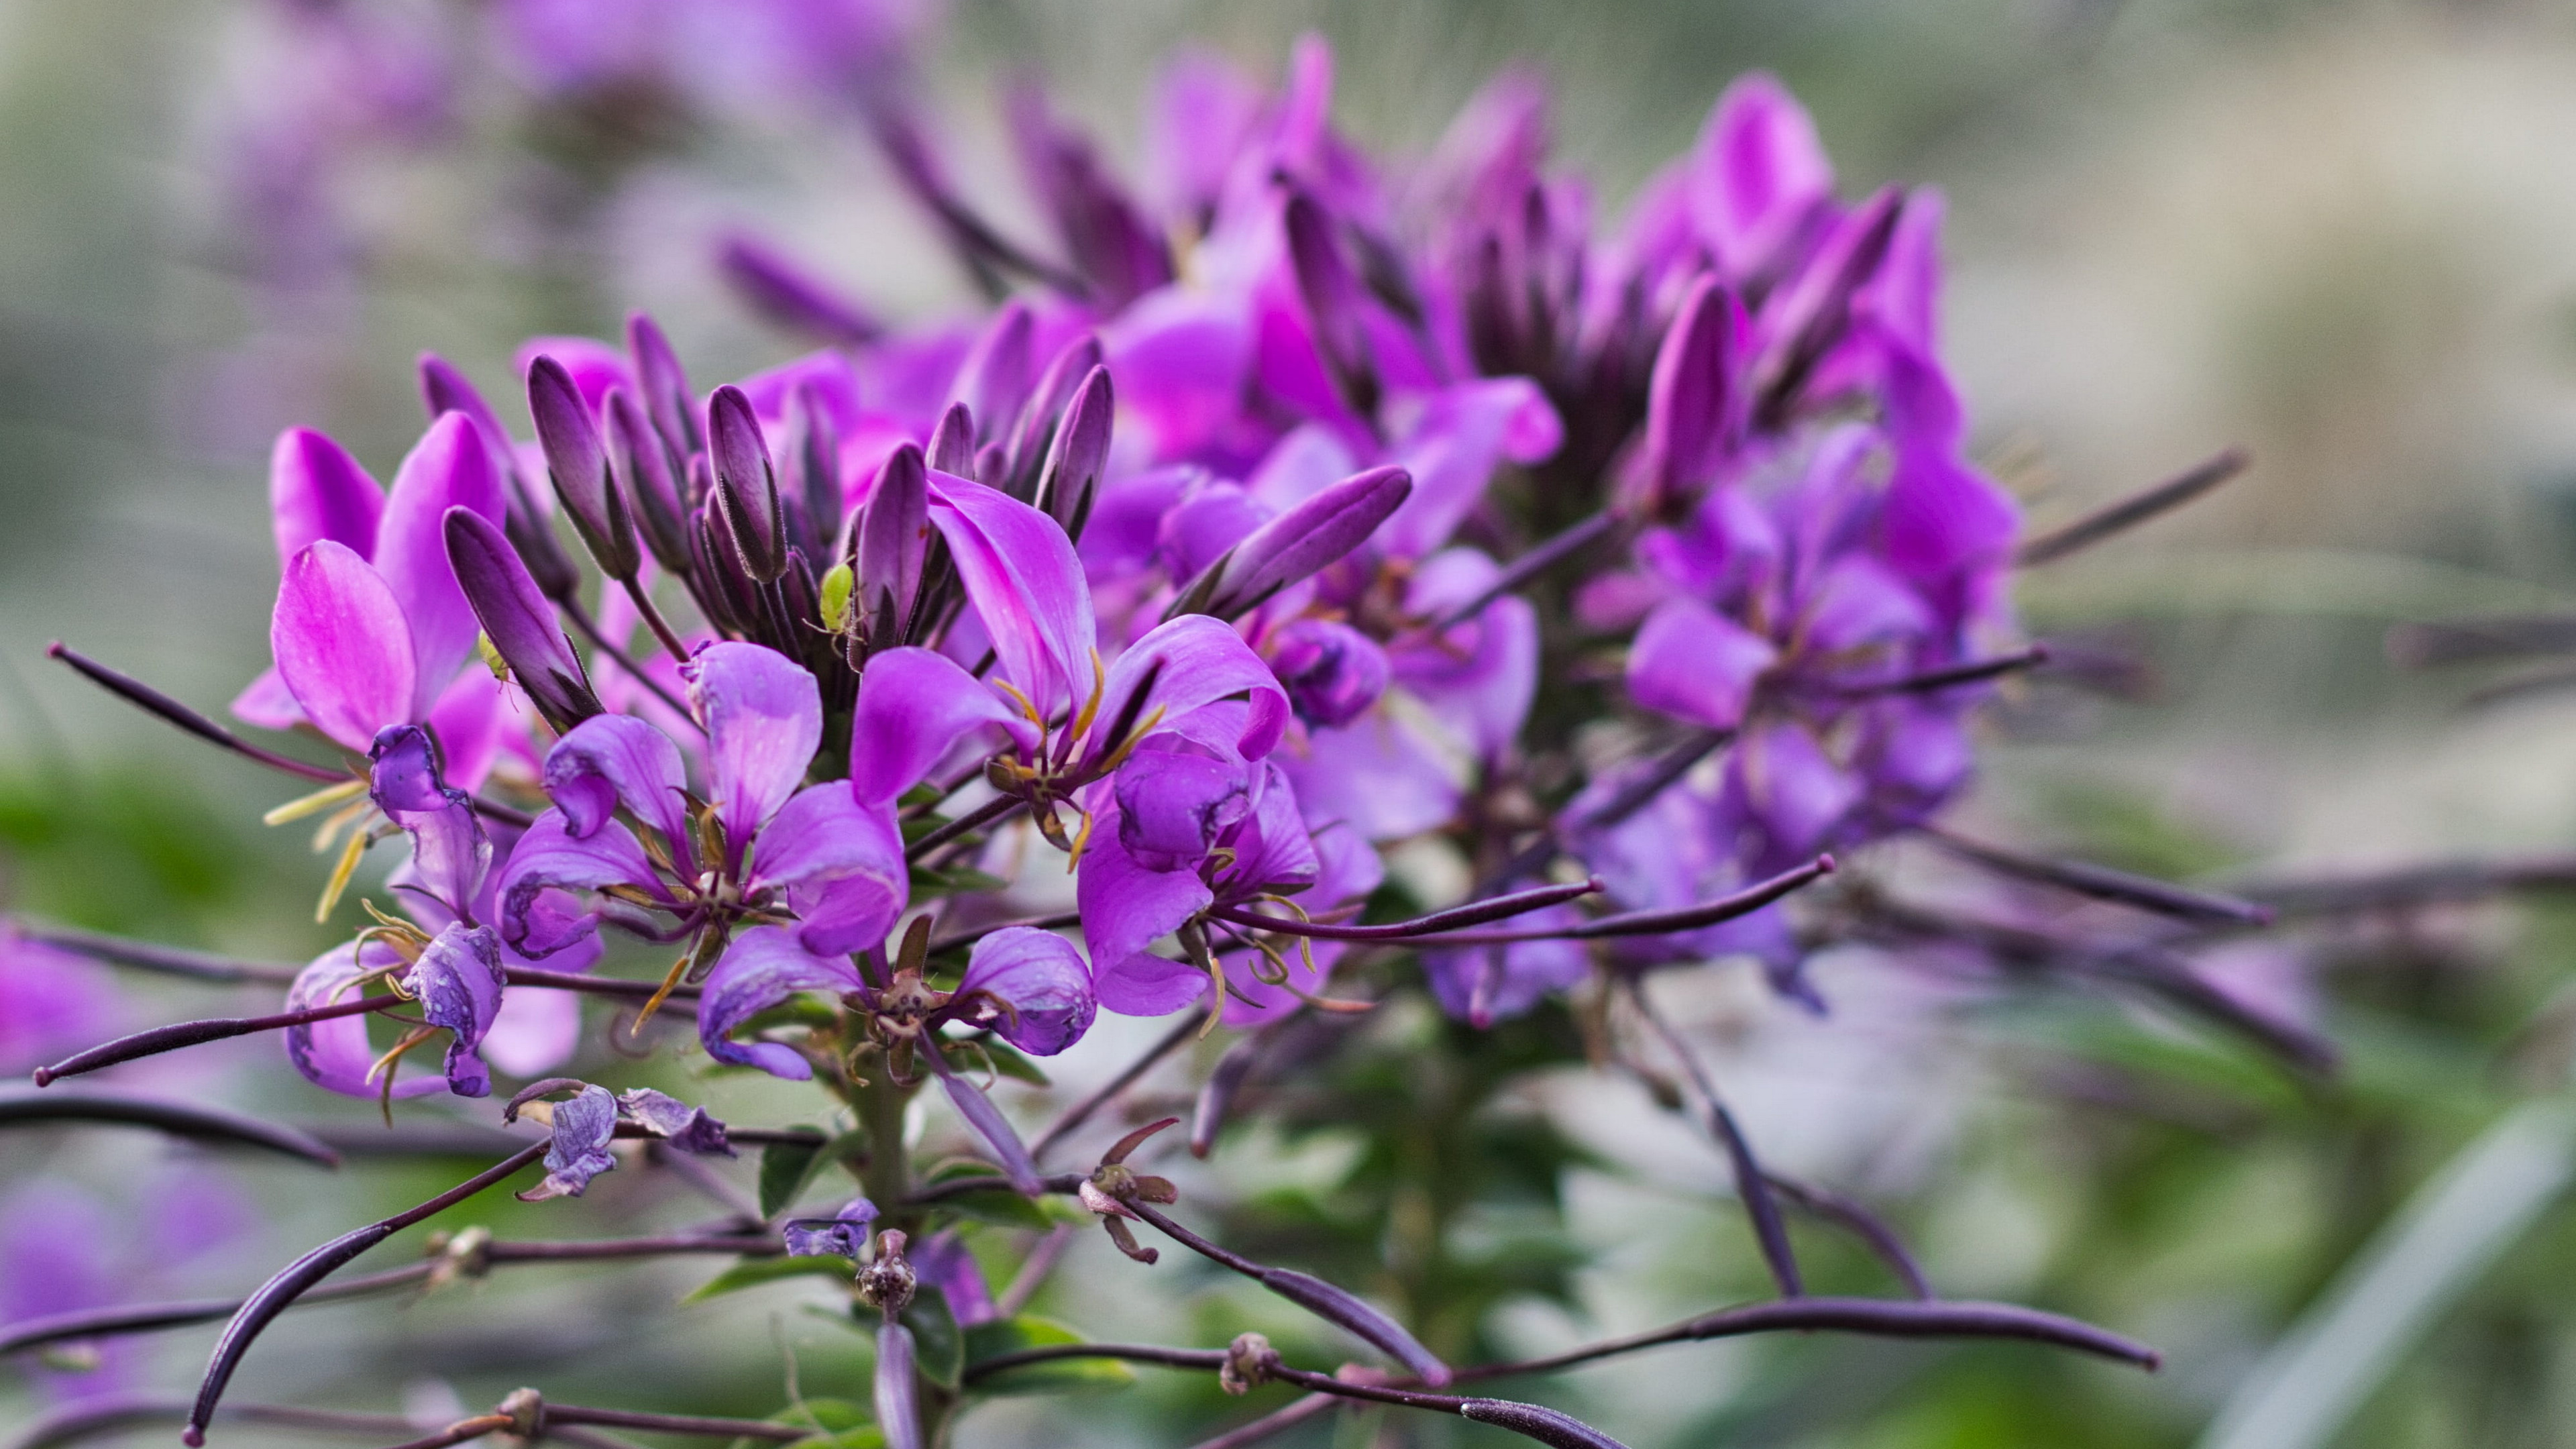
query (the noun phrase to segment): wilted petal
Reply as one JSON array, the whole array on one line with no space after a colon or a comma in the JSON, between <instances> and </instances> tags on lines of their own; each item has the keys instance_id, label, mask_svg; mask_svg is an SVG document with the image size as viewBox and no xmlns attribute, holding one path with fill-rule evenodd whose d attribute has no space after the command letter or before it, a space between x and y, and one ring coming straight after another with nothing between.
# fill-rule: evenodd
<instances>
[{"instance_id":1,"label":"wilted petal","mask_svg":"<svg viewBox=\"0 0 2576 1449\"><path fill-rule=\"evenodd\" d=\"M1022 1051L1035 1055L1056 1055L1089 1030L1096 1011L1088 969L1077 950L1060 936L1034 928L1011 927L986 935L976 942L956 994L960 1000L979 992L990 994L1011 1008L989 1023L993 1031Z\"/></svg>"},{"instance_id":2,"label":"wilted petal","mask_svg":"<svg viewBox=\"0 0 2576 1449\"><path fill-rule=\"evenodd\" d=\"M500 1009L505 984L498 937L489 929L458 924L441 931L423 951L420 959L403 978L403 988L420 1002L424 1018L432 1025L451 1030L452 1037L444 1065L448 1084L455 1094L478 1098L490 1093L490 1077L477 1049Z\"/></svg>"},{"instance_id":3,"label":"wilted petal","mask_svg":"<svg viewBox=\"0 0 2576 1449\"><path fill-rule=\"evenodd\" d=\"M701 651L692 662L691 699L707 731L714 802L730 847L737 857L758 830L797 791L820 741L822 728L820 692L813 675L783 655L757 644L724 641Z\"/></svg>"},{"instance_id":4,"label":"wilted petal","mask_svg":"<svg viewBox=\"0 0 2576 1449\"><path fill-rule=\"evenodd\" d=\"M661 834L678 862L688 863L693 857L692 833L687 825L685 764L677 746L660 730L631 715L600 715L582 722L556 742L546 755L543 771L544 788L562 812L568 834L585 840L611 819L621 804Z\"/></svg>"},{"instance_id":5,"label":"wilted petal","mask_svg":"<svg viewBox=\"0 0 2576 1449\"><path fill-rule=\"evenodd\" d=\"M697 1155L736 1156L727 1137L725 1125L704 1111L650 1088L638 1088L619 1095L618 1105L627 1116L651 1130L675 1148Z\"/></svg>"},{"instance_id":6,"label":"wilted petal","mask_svg":"<svg viewBox=\"0 0 2576 1449\"><path fill-rule=\"evenodd\" d=\"M371 559L408 620L418 678L412 718L421 718L473 652L478 623L459 585L444 542L444 518L449 508L462 508L497 525L507 516L504 482L473 423L461 413L447 413L436 420L398 467Z\"/></svg>"},{"instance_id":7,"label":"wilted petal","mask_svg":"<svg viewBox=\"0 0 2576 1449\"><path fill-rule=\"evenodd\" d=\"M273 617L271 643L279 674L311 722L329 739L351 750L365 751L380 728L412 719L417 674L410 630L395 595L375 568L347 547L326 539L308 546L288 562Z\"/></svg>"},{"instance_id":8,"label":"wilted petal","mask_svg":"<svg viewBox=\"0 0 2576 1449\"><path fill-rule=\"evenodd\" d=\"M364 556L373 554L385 501L381 488L336 440L310 428L287 428L273 446L270 469L270 495L273 529L281 564L315 542L328 538Z\"/></svg>"},{"instance_id":9,"label":"wilted petal","mask_svg":"<svg viewBox=\"0 0 2576 1449\"><path fill-rule=\"evenodd\" d=\"M459 917L469 917L491 859L491 847L466 792L447 785L440 776L437 757L427 733L416 725L398 725L382 730L370 747L370 796L378 808L414 841L413 870L418 885Z\"/></svg>"},{"instance_id":10,"label":"wilted petal","mask_svg":"<svg viewBox=\"0 0 2576 1449\"><path fill-rule=\"evenodd\" d=\"M734 937L702 988L698 1017L700 1039L710 1056L723 1063L755 1067L791 1081L811 1079L811 1065L793 1048L777 1043L734 1043L728 1034L750 1018L805 990L848 991L862 984L847 957L825 958L806 952L791 933L778 927L758 927Z\"/></svg>"},{"instance_id":11,"label":"wilted petal","mask_svg":"<svg viewBox=\"0 0 2576 1449\"><path fill-rule=\"evenodd\" d=\"M863 1197L852 1199L829 1218L803 1218L787 1220L781 1231L788 1256L836 1255L856 1260L864 1256L865 1246L870 1236L869 1227L880 1215L872 1201Z\"/></svg>"},{"instance_id":12,"label":"wilted petal","mask_svg":"<svg viewBox=\"0 0 2576 1449\"><path fill-rule=\"evenodd\" d=\"M1740 722L1756 681L1778 659L1774 645L1694 598L1672 598L1657 606L1639 630L1628 657L1627 680L1630 696L1641 706L1713 729L1732 729Z\"/></svg>"},{"instance_id":13,"label":"wilted petal","mask_svg":"<svg viewBox=\"0 0 2576 1449\"><path fill-rule=\"evenodd\" d=\"M922 780L968 732L992 725L1012 732L1033 747L1032 726L996 692L940 653L920 648L900 648L870 655L862 674L851 734L850 787L857 800L873 805L889 805Z\"/></svg>"},{"instance_id":14,"label":"wilted petal","mask_svg":"<svg viewBox=\"0 0 2576 1449\"><path fill-rule=\"evenodd\" d=\"M623 824L611 820L586 837L574 837L561 810L543 812L517 843L499 876L497 894L501 933L513 948L533 959L546 957L591 935L597 925L595 914L578 902L565 899L564 892L589 891L616 884L635 886L666 902L671 897L635 837Z\"/></svg>"},{"instance_id":15,"label":"wilted petal","mask_svg":"<svg viewBox=\"0 0 2576 1449\"><path fill-rule=\"evenodd\" d=\"M289 1062L308 1080L328 1090L369 1100L378 1096L379 1086L368 1079L369 1068L377 1054L370 1045L364 1016L346 1016L290 1027L282 1035ZM362 975L402 966L401 958L389 947L373 940L362 947L346 944L323 954L302 970L286 992L285 1009L298 1012L369 994L350 987ZM437 1076L414 1076L396 1081L392 1094L397 1098L418 1097L444 1089L449 1083Z\"/></svg>"},{"instance_id":16,"label":"wilted petal","mask_svg":"<svg viewBox=\"0 0 2576 1449\"><path fill-rule=\"evenodd\" d=\"M585 1084L575 1096L552 1106L552 1130L543 1162L548 1172L539 1185L516 1195L523 1201L541 1201L563 1196L580 1196L594 1177L615 1167L615 1159L609 1149L618 1117L617 1099L603 1087Z\"/></svg>"},{"instance_id":17,"label":"wilted petal","mask_svg":"<svg viewBox=\"0 0 2576 1449\"><path fill-rule=\"evenodd\" d=\"M759 834L752 854L749 890L784 889L801 919L799 941L806 949L822 954L841 954L879 944L908 900L909 873L899 829L889 809L860 805L843 782L827 782L794 795Z\"/></svg>"}]
</instances>

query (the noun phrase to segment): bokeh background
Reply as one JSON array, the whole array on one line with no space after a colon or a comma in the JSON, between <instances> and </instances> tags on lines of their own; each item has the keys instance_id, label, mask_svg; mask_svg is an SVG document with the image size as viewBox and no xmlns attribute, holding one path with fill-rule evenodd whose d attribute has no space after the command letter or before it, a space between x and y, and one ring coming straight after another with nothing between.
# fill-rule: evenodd
<instances>
[{"instance_id":1,"label":"bokeh background","mask_svg":"<svg viewBox=\"0 0 2576 1449\"><path fill-rule=\"evenodd\" d=\"M2034 695L2002 713L1967 823L2113 864L2212 881L2576 848L2576 690L2465 704L2494 674L2394 669L2383 639L2402 620L2576 607L2576 6L2295 0L1629 0L1408 3L951 0L916 40L969 188L1016 220L997 111L1003 84L1031 72L1129 162L1152 62L1183 38L1273 75L1300 31L1335 42L1338 121L1373 146L1418 153L1496 66L1532 62L1555 88L1560 157L1598 177L1606 209L1680 149L1736 73L1775 69L1812 109L1849 195L1898 178L1949 193L1947 343L1986 462L2048 522L2242 443L2256 466L2210 501L2025 580L2031 629L2121 662L2117 696ZM419 428L411 359L435 348L505 394L510 350L531 333L613 334L627 308L652 309L703 381L766 366L800 350L725 292L710 258L727 227L753 225L898 321L966 306L968 290L848 119L783 87L711 71L668 98L551 112L478 35L473 4L385 4L390 23L461 37L437 76L378 76L397 101L341 132L304 89L335 73L291 49L290 5L6 0L0 33L0 908L280 960L320 949L300 832L259 826L280 784L115 704L42 657L56 637L215 709L261 666L275 575L263 501L266 444L287 423L324 426L383 476ZM1893 962L1824 962L1838 1014L1814 1023L1732 977L1674 990L1771 1156L1888 1207L1946 1290L2078 1311L2170 1351L2154 1378L2031 1351L1821 1340L1688 1346L1585 1372L1550 1391L1636 1445L2542 1445L2576 1443L2576 1142L2562 1108L2576 1046L2576 914L2538 898L2362 920L2245 952L2242 984L2314 1014L2349 1050L2340 1074L2315 1081L2109 1011L2044 1000L1965 1011ZM766 1413L791 1367L803 1392L865 1398L858 1339L785 1288L669 1311L707 1267L531 1271L403 1307L322 1308L290 1318L241 1378L245 1396L429 1414L540 1381L561 1398ZM1755 1291L1760 1273L1716 1159L1639 1092L1569 1077L1521 1102L1562 1219L1495 1210L1470 1226L1498 1247L1485 1331L1530 1352L1653 1324ZM21 1134L0 1146L0 1239L39 1194L74 1204L157 1297L243 1289L303 1246L454 1180L448 1163L361 1163L336 1178L208 1160L117 1137ZM1096 1332L1196 1340L1277 1310L1169 1266L1150 1284L1086 1234L1056 1290ZM1227 1408L1209 1385L1161 1379L1118 1393L979 1409L960 1445L1178 1442ZM1375 1171L1363 1124L1229 1146L1202 1179L1280 1219L1332 1219ZM141 1079L311 1119L329 1110L272 1071L266 1045L175 1058ZM1479 1443L1464 1426L1355 1418L1288 1444ZM638 1181L607 1178L586 1228L683 1216ZM1103 1029L1063 1061L1056 1101L1115 1069L1139 1038ZM126 981L120 1011L137 1022L238 999ZM139 1341L154 1382L188 1381L212 1329ZM315 196L261 197L244 178L292 176L312 146L341 158ZM504 1202L467 1215L522 1237L577 1229ZM781 1122L801 1104L733 1083L727 1115ZM36 1378L0 1365L0 1427L33 1414ZM1395 1114L1436 1088L1391 1070L1377 1087Z\"/></svg>"}]
</instances>

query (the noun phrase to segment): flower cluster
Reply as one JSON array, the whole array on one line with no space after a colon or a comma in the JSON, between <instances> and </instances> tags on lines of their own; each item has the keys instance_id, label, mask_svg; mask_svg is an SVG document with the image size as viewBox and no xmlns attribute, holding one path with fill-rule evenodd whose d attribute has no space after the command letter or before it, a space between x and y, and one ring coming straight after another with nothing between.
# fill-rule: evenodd
<instances>
[{"instance_id":1,"label":"flower cluster","mask_svg":"<svg viewBox=\"0 0 2576 1449\"><path fill-rule=\"evenodd\" d=\"M1331 55L1305 42L1275 94L1205 57L1184 57L1157 90L1152 175L1130 187L1032 93L1009 116L1048 242L1012 242L949 183L926 120L879 94L872 130L969 271L1006 294L984 316L893 330L756 246L735 259L763 303L834 345L704 392L649 316L618 340L536 338L519 352L524 430L440 358L419 363L430 425L385 488L329 437L292 429L273 454L274 664L233 705L242 721L338 746L338 767L271 752L68 650L83 672L204 737L320 784L271 820L322 817L327 922L373 842L408 839L390 910L292 976L281 1016L161 1027L42 1067L39 1085L168 1047L274 1027L313 1084L378 1100L491 1094L497 1071L550 1136L437 1201L309 1255L238 1311L189 1422L199 1433L248 1340L307 1285L393 1230L541 1159L533 1200L580 1195L630 1138L665 1154L730 1156L737 1142L848 1164L867 1192L825 1218L772 1213L752 1251L851 1259L858 1302L881 1317L877 1412L889 1444L913 1444L959 1390L915 1375L911 1319L926 1284L960 1328L1005 1321L939 1204L960 1191L1071 1196L1140 1262L1139 1222L1351 1332L1436 1389L1452 1371L1381 1310L1310 1275L1250 1262L1166 1215L1181 1189L1125 1165L1169 1120L1129 1133L1086 1175L1049 1178L1025 1143L981 1082L1072 1047L1104 1012L1185 1018L1171 1035L1344 1019L1417 987L1478 1030L1590 981L1650 1021L1644 973L1749 955L1787 997L1823 1009L1800 964L1822 937L1929 929L1883 909L1793 923L1785 897L1833 871L1835 853L1924 826L1970 777L1972 715L2000 675L2029 665L2008 602L2018 511L1965 456L1966 418L1937 350L1939 197L1925 190L1843 200L1807 117L1773 80L1746 77L1616 227L1596 228L1583 182L1548 170L1543 97L1515 75L1480 96L1420 168L1387 169L1331 126ZM866 1144L728 1127L665 1095L548 1076L578 1048L582 993L624 1000L623 1037L683 1002L712 1064L814 1083L852 1108ZM1555 1445L1609 1442L1551 1409L1305 1373L1253 1334L1209 1361L1236 1393L1275 1380L1492 1421ZM2144 1351L2083 1326L1992 1305L1840 1303L1808 1326L2032 1336L2135 1359ZM904 1103L933 1078L1000 1170L914 1189L901 1139ZM1704 1078L1694 1078L1786 1296L1801 1292L1766 1176ZM1203 1153L1251 1059L1229 1052L1190 1136ZM2095 873L2086 890L2181 909L2230 909ZM659 981L607 971L612 940L659 950ZM530 1396L483 1428L586 1422ZM586 6L512 5L504 17L537 33ZM579 71L609 52L530 46L545 66ZM440 1071L401 1065L443 1041Z\"/></svg>"}]
</instances>

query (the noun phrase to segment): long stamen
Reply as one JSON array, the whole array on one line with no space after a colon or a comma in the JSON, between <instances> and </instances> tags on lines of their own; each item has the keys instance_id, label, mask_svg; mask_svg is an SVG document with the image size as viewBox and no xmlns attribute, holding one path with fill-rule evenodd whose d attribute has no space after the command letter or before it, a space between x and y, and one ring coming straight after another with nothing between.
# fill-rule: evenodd
<instances>
[{"instance_id":1,"label":"long stamen","mask_svg":"<svg viewBox=\"0 0 2576 1449\"><path fill-rule=\"evenodd\" d=\"M355 778L327 786L270 809L262 815L263 825L276 826L306 818L366 793L370 783L362 778Z\"/></svg>"}]
</instances>

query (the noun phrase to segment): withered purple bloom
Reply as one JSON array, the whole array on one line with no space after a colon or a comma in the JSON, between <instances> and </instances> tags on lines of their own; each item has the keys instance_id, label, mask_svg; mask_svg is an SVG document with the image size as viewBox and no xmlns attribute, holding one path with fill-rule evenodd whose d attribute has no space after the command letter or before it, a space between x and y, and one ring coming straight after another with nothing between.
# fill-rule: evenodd
<instances>
[{"instance_id":1,"label":"withered purple bloom","mask_svg":"<svg viewBox=\"0 0 2576 1449\"><path fill-rule=\"evenodd\" d=\"M534 1202L583 1194L591 1180L617 1166L609 1148L619 1116L617 1099L603 1087L584 1084L572 1098L552 1106L552 1128L544 1161L546 1176L537 1186L516 1194L521 1201Z\"/></svg>"},{"instance_id":2,"label":"withered purple bloom","mask_svg":"<svg viewBox=\"0 0 2576 1449\"><path fill-rule=\"evenodd\" d=\"M851 1199L830 1217L789 1219L782 1228L786 1252L791 1256L836 1255L854 1260L864 1257L864 1247L869 1237L869 1226L879 1217L879 1209L866 1197Z\"/></svg>"}]
</instances>

